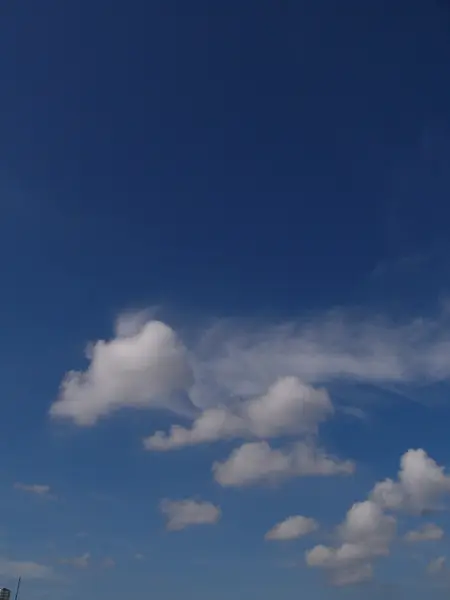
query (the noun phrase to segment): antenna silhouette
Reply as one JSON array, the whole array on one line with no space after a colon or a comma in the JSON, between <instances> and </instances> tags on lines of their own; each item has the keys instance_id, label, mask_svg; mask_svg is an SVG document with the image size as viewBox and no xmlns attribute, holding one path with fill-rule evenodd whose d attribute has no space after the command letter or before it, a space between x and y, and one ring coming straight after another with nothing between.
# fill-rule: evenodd
<instances>
[{"instance_id":1,"label":"antenna silhouette","mask_svg":"<svg viewBox=\"0 0 450 600\"><path fill-rule=\"evenodd\" d=\"M21 582L21 577L19 577L16 590L15 596L15 600L18 600L19 591Z\"/></svg>"}]
</instances>

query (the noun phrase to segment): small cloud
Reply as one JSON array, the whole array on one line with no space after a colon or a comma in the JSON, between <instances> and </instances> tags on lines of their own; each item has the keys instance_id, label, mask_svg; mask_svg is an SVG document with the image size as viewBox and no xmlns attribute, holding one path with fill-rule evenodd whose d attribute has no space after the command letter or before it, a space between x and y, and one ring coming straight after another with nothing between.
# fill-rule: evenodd
<instances>
[{"instance_id":1,"label":"small cloud","mask_svg":"<svg viewBox=\"0 0 450 600\"><path fill-rule=\"evenodd\" d=\"M193 499L189 499L178 501L173 501L166 499L160 503L161 512L166 516L167 520L166 526L168 530L174 531L184 529L188 526L214 524L218 522L221 516L221 509L209 502L197 501Z\"/></svg>"},{"instance_id":2,"label":"small cloud","mask_svg":"<svg viewBox=\"0 0 450 600\"><path fill-rule=\"evenodd\" d=\"M55 498L55 496L49 493L51 489L49 485L37 484L26 484L18 482L14 483L14 488L28 493L43 497L51 498Z\"/></svg>"},{"instance_id":3,"label":"small cloud","mask_svg":"<svg viewBox=\"0 0 450 600\"><path fill-rule=\"evenodd\" d=\"M433 523L427 523L421 527L416 530L412 530L408 532L405 536L405 541L410 542L433 541L442 539L444 535L444 531L439 527Z\"/></svg>"},{"instance_id":4,"label":"small cloud","mask_svg":"<svg viewBox=\"0 0 450 600\"><path fill-rule=\"evenodd\" d=\"M430 575L436 575L440 573L444 570L446 563L446 557L444 556L440 556L430 561L427 567L427 573Z\"/></svg>"},{"instance_id":5,"label":"small cloud","mask_svg":"<svg viewBox=\"0 0 450 600\"><path fill-rule=\"evenodd\" d=\"M108 557L103 560L102 565L103 568L107 568L108 569L113 568L117 565L116 564L115 560L110 557Z\"/></svg>"},{"instance_id":6,"label":"small cloud","mask_svg":"<svg viewBox=\"0 0 450 600\"><path fill-rule=\"evenodd\" d=\"M84 538L88 537L89 534L87 532L83 531L79 532L75 535L75 537L80 538Z\"/></svg>"},{"instance_id":7,"label":"small cloud","mask_svg":"<svg viewBox=\"0 0 450 600\"><path fill-rule=\"evenodd\" d=\"M274 483L295 477L310 476L325 476L348 475L354 473L355 465L350 461L342 461L332 456L327 455L324 451L310 443L300 442L287 449L274 449L266 441L246 443L233 451L225 462L214 462L213 467L214 478L223 487L240 487L266 483Z\"/></svg>"},{"instance_id":8,"label":"small cloud","mask_svg":"<svg viewBox=\"0 0 450 600\"><path fill-rule=\"evenodd\" d=\"M59 563L66 565L72 566L79 569L85 569L89 567L90 563L90 553L86 553L78 557L60 559Z\"/></svg>"},{"instance_id":9,"label":"small cloud","mask_svg":"<svg viewBox=\"0 0 450 600\"><path fill-rule=\"evenodd\" d=\"M298 515L296 516L292 516L277 524L269 531L265 535L265 540L278 541L285 541L297 539L317 530L319 524L313 519Z\"/></svg>"},{"instance_id":10,"label":"small cloud","mask_svg":"<svg viewBox=\"0 0 450 600\"><path fill-rule=\"evenodd\" d=\"M134 556L135 559L139 561L141 561L145 559L145 556L144 555L140 553L136 553Z\"/></svg>"}]
</instances>

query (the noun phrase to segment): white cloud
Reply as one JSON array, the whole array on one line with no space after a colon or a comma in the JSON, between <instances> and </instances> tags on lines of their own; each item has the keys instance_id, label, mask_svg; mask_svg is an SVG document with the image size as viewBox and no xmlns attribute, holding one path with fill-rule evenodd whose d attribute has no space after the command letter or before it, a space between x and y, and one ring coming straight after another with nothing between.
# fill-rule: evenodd
<instances>
[{"instance_id":1,"label":"white cloud","mask_svg":"<svg viewBox=\"0 0 450 600\"><path fill-rule=\"evenodd\" d=\"M115 338L108 341L100 340L91 345L88 355L89 365L85 371L70 371L63 379L59 398L50 409L51 416L70 419L79 425L90 426L106 415L123 407L146 408L167 408L188 413L195 418L195 407L206 409L226 407L225 413L204 414L192 429L173 429L168 439L160 432L149 445L172 447L223 436L246 435L271 436L277 428L275 420L292 411L298 426L300 422L298 398L285 401L284 410L273 415L274 402L271 394L285 393L276 388L267 391L275 382L289 378L296 378L304 385L314 385L338 381L354 381L385 385L448 380L450 376L450 329L448 325L450 311L444 310L437 320L418 319L402 325L380 318L358 316L350 311L334 310L294 323L277 326L222 323L200 332L187 350L169 325L152 319L151 313L127 314L118 318ZM259 398L259 402L247 405L243 415L237 410L237 420L230 417L230 406L238 398L247 401ZM216 424L206 426L204 421L213 421L217 418L231 424L232 433ZM282 419L277 426L283 432L289 429ZM181 394L185 396L185 404L177 397Z\"/></svg>"},{"instance_id":2,"label":"white cloud","mask_svg":"<svg viewBox=\"0 0 450 600\"><path fill-rule=\"evenodd\" d=\"M206 382L204 394L199 394L207 406L209 397L208 389L213 385L225 394L245 396L261 394L275 379L286 376L295 376L309 384L321 384L333 381L351 381L388 385L448 380L450 376L450 334L449 319L450 311L446 310L435 320L419 318L405 324L399 324L385 318L369 316L363 317L351 311L335 310L281 326L253 325L228 322L220 323L205 333L196 351L202 381Z\"/></svg>"},{"instance_id":3,"label":"white cloud","mask_svg":"<svg viewBox=\"0 0 450 600\"><path fill-rule=\"evenodd\" d=\"M321 545L316 546L305 554L308 566L326 569L330 574L332 582L336 585L347 585L365 581L372 578L373 572L373 561L378 557L389 555L389 546L396 533L396 522L394 517L385 515L380 507L373 501L368 500L353 505L346 515L346 519L338 529L338 534L341 544L336 547Z\"/></svg>"},{"instance_id":4,"label":"white cloud","mask_svg":"<svg viewBox=\"0 0 450 600\"><path fill-rule=\"evenodd\" d=\"M283 521L275 525L271 530L266 533L265 538L267 540L285 541L297 539L317 530L318 524L314 519L299 515L289 517Z\"/></svg>"},{"instance_id":5,"label":"white cloud","mask_svg":"<svg viewBox=\"0 0 450 600\"><path fill-rule=\"evenodd\" d=\"M40 496L50 496L50 486L41 484L26 484L17 482L14 484L14 488L23 491Z\"/></svg>"},{"instance_id":6,"label":"white cloud","mask_svg":"<svg viewBox=\"0 0 450 600\"><path fill-rule=\"evenodd\" d=\"M442 539L444 535L444 531L434 523L427 523L417 529L409 531L405 536L405 540L409 542L434 541Z\"/></svg>"},{"instance_id":7,"label":"white cloud","mask_svg":"<svg viewBox=\"0 0 450 600\"><path fill-rule=\"evenodd\" d=\"M101 418L124 407L145 408L155 408L167 406L170 395L188 389L192 383L192 372L188 363L186 350L170 327L159 321L135 322L131 327L129 318L125 323L119 319L115 338L109 341L98 341L90 347L88 355L90 362L88 369L84 372L76 371L69 372L63 380L59 399L51 406L50 413L52 417L72 419L78 426L93 426Z\"/></svg>"},{"instance_id":8,"label":"white cloud","mask_svg":"<svg viewBox=\"0 0 450 600\"><path fill-rule=\"evenodd\" d=\"M213 524L217 523L221 517L221 509L209 502L198 501L193 499L188 499L177 501L173 501L166 499L160 503L161 512L166 516L166 526L168 530L175 531L184 529L189 526Z\"/></svg>"},{"instance_id":9,"label":"white cloud","mask_svg":"<svg viewBox=\"0 0 450 600\"><path fill-rule=\"evenodd\" d=\"M286 479L296 477L314 475L322 476L351 474L354 470L354 464L350 461L341 461L334 457L326 455L321 449L316 448L310 443L297 443L287 450L274 449L266 442L254 442L245 444L234 450L226 461L222 463L218 462L214 463L213 470L216 481L223 486L244 486L267 482L276 482Z\"/></svg>"},{"instance_id":10,"label":"white cloud","mask_svg":"<svg viewBox=\"0 0 450 600\"><path fill-rule=\"evenodd\" d=\"M188 429L174 425L168 435L160 431L149 437L144 442L146 448L152 450L170 450L189 445L214 441L225 438L242 437L268 438L284 435L306 433L316 433L318 424L333 413L333 407L327 392L322 389L316 389L305 384L295 377L285 377L278 380L270 386L265 394L244 401L231 408L226 407L206 409L194 422L192 427Z\"/></svg>"},{"instance_id":11,"label":"white cloud","mask_svg":"<svg viewBox=\"0 0 450 600\"><path fill-rule=\"evenodd\" d=\"M87 569L90 565L90 560L91 558L90 553L86 553L78 557L66 558L60 559L59 563L72 566L76 568L83 569Z\"/></svg>"},{"instance_id":12,"label":"white cloud","mask_svg":"<svg viewBox=\"0 0 450 600\"><path fill-rule=\"evenodd\" d=\"M427 566L427 571L429 575L437 575L442 572L445 568L446 564L446 558L445 556L441 556L431 560Z\"/></svg>"},{"instance_id":13,"label":"white cloud","mask_svg":"<svg viewBox=\"0 0 450 600\"><path fill-rule=\"evenodd\" d=\"M44 565L31 561L15 561L0 557L0 575L4 577L16 578L21 577L28 579L52 579L55 575L53 569L49 566Z\"/></svg>"},{"instance_id":14,"label":"white cloud","mask_svg":"<svg viewBox=\"0 0 450 600\"><path fill-rule=\"evenodd\" d=\"M393 510L407 510L418 513L429 510L437 509L441 507L443 497L450 492L450 477L445 474L444 468L440 466L422 449L410 449L401 457L398 481L387 479L374 487L371 498L381 506Z\"/></svg>"}]
</instances>

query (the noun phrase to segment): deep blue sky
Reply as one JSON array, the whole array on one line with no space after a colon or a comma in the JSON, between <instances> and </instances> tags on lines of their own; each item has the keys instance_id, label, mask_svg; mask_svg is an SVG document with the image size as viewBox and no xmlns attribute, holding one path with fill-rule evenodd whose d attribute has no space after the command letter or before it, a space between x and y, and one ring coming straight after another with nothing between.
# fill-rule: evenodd
<instances>
[{"instance_id":1,"label":"deep blue sky","mask_svg":"<svg viewBox=\"0 0 450 600\"><path fill-rule=\"evenodd\" d=\"M2 259L0 306L0 419L8 434L1 443L6 489L16 481L50 479L58 492L83 506L75 518L69 509L15 505L16 492L7 491L2 525L25 545L13 549L17 559L46 562L42 545L29 552L20 523L26 517L35 528L41 509L48 512L49 541L56 544L53 558L78 553L68 540L95 522L87 490L118 496L110 517L127 531L125 486L130 488L129 504L149 492L149 525L160 527L155 508L160 497L185 493L174 483L191 463L180 454L169 457L172 475L157 466L156 491L150 481L139 487L148 462L135 438L144 433L139 414L103 423L95 430L68 433L49 423L47 414L65 371L86 367L82 352L87 341L111 337L114 317L122 310L159 305L175 326L190 330L201 320L225 317L297 320L309 311L320 314L336 307L357 307L397 318L412 314L426 317L447 294L450 221L450 8L447 0L222 0L111 1L5 0L0 11L0 255ZM239 551L234 530L242 529L241 548L250 551L240 510L249 512L259 496L254 491L239 504L234 495L229 501L237 520L221 524L225 557L207 572L212 581L203 580L200 567L181 567L191 543L163 540L157 569L169 569L171 578L155 579L155 597L171 599L191 584L197 597L236 595L267 598L325 593L318 578L303 584L291 569L276 570L260 586L252 577L261 568L257 560L237 569L234 587L227 575L227 559ZM421 415L421 407L408 408L377 420L397 453L394 423L400 423L403 452L421 440L421 418L441 432L443 415ZM131 567L118 556L117 570L89 580L93 597L111 597L111 588L126 589L126 569L137 570L139 586L152 585L139 565ZM342 424L333 438L337 448L352 456L368 436L378 440L379 432L359 430L349 439ZM198 451L188 478L205 496L213 484L199 473L216 457L210 448L205 458ZM372 483L366 472L332 518L333 524ZM90 550L114 555L106 540L110 525L106 517ZM138 552L144 538L139 510L126 542ZM209 558L209 539L202 537L197 561ZM289 511L296 497L292 485L283 501ZM361 450L378 478L373 451ZM271 492L262 499L276 522ZM411 440L402 429L405 416L410 416ZM386 467L395 471L399 456L386 458ZM430 434L430 443L450 458L450 449L438 445ZM124 435L124 457L114 440ZM354 592L328 591L330 598ZM373 588L370 593L386 595L386 588ZM257 519L247 526L259 534ZM198 494L190 484L185 495ZM102 478L109 456L113 461Z\"/></svg>"}]
</instances>

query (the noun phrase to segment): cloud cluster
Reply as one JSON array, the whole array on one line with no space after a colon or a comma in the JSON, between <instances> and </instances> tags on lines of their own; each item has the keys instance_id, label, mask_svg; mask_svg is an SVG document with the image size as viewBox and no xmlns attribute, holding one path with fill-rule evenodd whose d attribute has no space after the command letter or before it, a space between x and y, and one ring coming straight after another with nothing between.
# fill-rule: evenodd
<instances>
[{"instance_id":1,"label":"cloud cluster","mask_svg":"<svg viewBox=\"0 0 450 600\"><path fill-rule=\"evenodd\" d=\"M160 502L160 510L166 518L166 526L169 531L178 531L194 525L209 525L217 523L221 517L221 509L209 502L188 499L176 501L165 499Z\"/></svg>"},{"instance_id":2,"label":"cloud cluster","mask_svg":"<svg viewBox=\"0 0 450 600\"><path fill-rule=\"evenodd\" d=\"M333 311L304 321L280 326L251 326L244 324L221 323L200 333L188 348L171 327L144 314L122 316L118 320L114 337L108 341L100 340L89 346L87 369L68 372L62 382L59 396L50 409L52 418L67 419L78 425L87 427L123 408L167 410L175 421L167 431L155 431L144 440L145 449L155 452L171 451L195 445L235 439L240 442L228 456L213 463L212 470L215 479L222 487L238 487L279 482L293 477L348 475L355 471L354 462L329 455L319 442L319 426L336 412L324 385L340 382L366 383L383 386L450 380L450 340L447 310L436 320L419 319L406 324L399 324L378 318L363 318L348 313ZM306 554L306 562L311 567L324 569L335 584L342 585L364 581L372 577L375 560L388 554L396 532L396 514L407 512L418 515L441 508L450 489L450 475L421 449L411 449L402 456L398 477L377 483L365 501L354 504L337 530L337 542L333 545L317 545ZM162 500L160 507L169 530L180 530L193 525L217 523L221 516L220 508L208 502L188 499L180 501ZM315 520L297 515L275 525L266 535L267 540L295 539L316 530ZM443 533L436 525L429 524L407 534L406 541L439 540ZM25 491L45 495L45 486L22 486Z\"/></svg>"},{"instance_id":3,"label":"cloud cluster","mask_svg":"<svg viewBox=\"0 0 450 600\"><path fill-rule=\"evenodd\" d=\"M366 501L354 504L348 512L344 523L338 528L339 546L335 547L319 545L306 553L306 562L311 567L319 567L327 570L331 575L332 582L338 585L356 583L370 579L373 574L373 561L378 557L389 555L389 547L395 535L396 527L396 518L388 512L409 512L420 513L440 508L444 499L444 495L450 493L447 477L441 467L421 449L416 450L410 449L401 457L398 481L389 479L376 484ZM405 539L410 542L441 539L443 531L430 522L417 530L409 532Z\"/></svg>"},{"instance_id":4,"label":"cloud cluster","mask_svg":"<svg viewBox=\"0 0 450 600\"><path fill-rule=\"evenodd\" d=\"M99 341L91 346L89 353L90 364L85 372L71 372L64 378L59 399L52 405L50 413L54 417L71 419L80 426L93 426L100 418L124 407L167 409L179 417L184 407L184 416L191 415L194 420L189 428L175 423L168 433L158 431L144 440L145 449L156 451L167 451L197 444L235 438L253 438L261 441L245 444L238 448L223 462L214 463L213 470L215 479L223 486L239 486L283 480L292 477L311 475L335 475L352 473L354 469L353 463L329 456L316 443L319 424L334 414L334 407L326 390L306 383L297 376L286 373L269 381L267 387L261 388L261 378L252 381L251 372L246 392L240 395L232 384L224 393L223 386L205 385L208 380L206 370L216 362L203 361L204 341L199 343L196 351L188 351L171 328L159 321L145 320L140 313L135 319L131 314L121 318L116 326L116 335L111 341ZM269 447L267 440L287 436L301 436L308 439L283 449ZM211 407L200 407L205 390L209 390Z\"/></svg>"},{"instance_id":5,"label":"cloud cluster","mask_svg":"<svg viewBox=\"0 0 450 600\"><path fill-rule=\"evenodd\" d=\"M406 324L398 324L379 318L363 318L349 312L332 311L299 322L277 326L262 326L224 322L201 332L188 350L173 329L161 321L153 320L143 313L122 315L117 321L115 337L108 341L100 340L90 345L87 355L90 364L85 371L69 371L63 380L59 397L50 410L52 417L69 419L81 426L92 426L100 419L124 407L165 409L193 414L195 406L205 409L227 405L225 411L200 415L191 428L174 429L166 436L160 432L147 444L154 449L166 449L230 436L257 435L275 435L278 426L265 423L263 414L274 406L273 395L287 395L285 410L294 412L296 420L301 407L307 405L309 391L306 386L335 381L355 381L378 384L391 384L450 379L450 340L447 310L436 320L418 319ZM230 404L237 399L254 399L254 404L229 411ZM287 428L282 420L278 425L282 432Z\"/></svg>"},{"instance_id":6,"label":"cloud cluster","mask_svg":"<svg viewBox=\"0 0 450 600\"><path fill-rule=\"evenodd\" d=\"M265 534L265 540L276 541L287 541L297 539L315 531L318 529L318 522L314 519L299 515L287 517L284 521L277 524Z\"/></svg>"}]
</instances>

